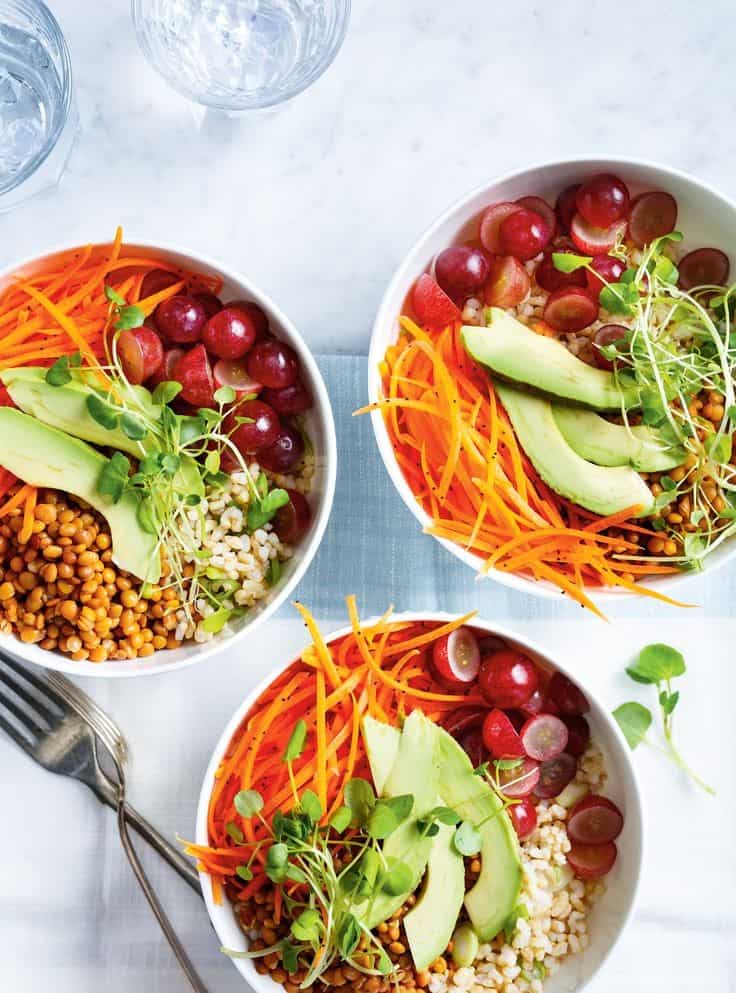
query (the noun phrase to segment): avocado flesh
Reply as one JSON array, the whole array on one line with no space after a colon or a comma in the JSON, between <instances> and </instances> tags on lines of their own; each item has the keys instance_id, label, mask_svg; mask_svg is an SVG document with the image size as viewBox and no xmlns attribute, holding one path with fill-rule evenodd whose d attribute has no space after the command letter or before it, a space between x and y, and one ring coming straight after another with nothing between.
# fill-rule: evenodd
<instances>
[{"instance_id":1,"label":"avocado flesh","mask_svg":"<svg viewBox=\"0 0 736 993\"><path fill-rule=\"evenodd\" d=\"M363 718L362 725L362 731L376 794L381 795L396 760L401 739L401 731L397 728L376 720L368 715Z\"/></svg>"},{"instance_id":2,"label":"avocado flesh","mask_svg":"<svg viewBox=\"0 0 736 993\"><path fill-rule=\"evenodd\" d=\"M1 407L0 411L1 465L28 484L67 492L85 501L106 518L111 533L113 562L120 568L146 582L155 583L161 578L161 567L157 536L143 530L138 521L139 497L128 490L116 505L97 492L98 482L107 459L86 443L11 407Z\"/></svg>"},{"instance_id":3,"label":"avocado flesh","mask_svg":"<svg viewBox=\"0 0 736 993\"><path fill-rule=\"evenodd\" d=\"M552 407L555 420L564 438L576 453L586 460L601 466L630 466L639 472L664 472L682 464L687 454L682 447L666 445L656 428L645 425L628 426L610 422L592 411L553 402Z\"/></svg>"},{"instance_id":4,"label":"avocado flesh","mask_svg":"<svg viewBox=\"0 0 736 993\"><path fill-rule=\"evenodd\" d=\"M383 843L383 856L388 861L394 859L406 863L412 874L411 883L403 893L391 894L382 889L366 904L353 910L370 930L385 921L402 906L408 895L416 890L424 873L434 839L418 829L417 822L435 806L438 793L438 770L435 753L436 743L433 724L419 711L413 711L405 721L395 761L385 783L383 793L388 796L413 795L414 803L410 816L397 827Z\"/></svg>"},{"instance_id":5,"label":"avocado flesh","mask_svg":"<svg viewBox=\"0 0 736 993\"><path fill-rule=\"evenodd\" d=\"M603 411L617 411L636 408L640 403L637 388L620 389L612 372L589 366L575 356L559 341L536 333L499 308L491 308L492 320L490 327L466 326L462 328L463 343L471 357L505 380L522 384L551 396Z\"/></svg>"},{"instance_id":6,"label":"avocado flesh","mask_svg":"<svg viewBox=\"0 0 736 993\"><path fill-rule=\"evenodd\" d=\"M464 903L472 925L481 941L490 941L500 932L517 904L521 885L522 875L518 842L513 826L500 798L482 778L474 774L470 759L456 740L439 726L435 726L440 774L440 794L445 804L455 810L461 818L474 824L481 834L481 873L476 883L465 895Z\"/></svg>"},{"instance_id":7,"label":"avocado flesh","mask_svg":"<svg viewBox=\"0 0 736 993\"><path fill-rule=\"evenodd\" d=\"M548 399L531 395L505 383L494 382L495 389L508 414L519 442L543 480L556 492L588 510L605 517L631 507L638 507L635 516L644 516L652 511L653 495L638 473L628 466L599 466L585 460L573 450L561 432Z\"/></svg>"}]
</instances>

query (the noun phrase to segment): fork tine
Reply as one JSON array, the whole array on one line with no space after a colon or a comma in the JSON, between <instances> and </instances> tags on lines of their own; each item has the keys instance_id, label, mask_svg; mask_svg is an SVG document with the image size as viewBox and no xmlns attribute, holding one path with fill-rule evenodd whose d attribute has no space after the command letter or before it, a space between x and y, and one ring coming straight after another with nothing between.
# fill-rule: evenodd
<instances>
[{"instance_id":1,"label":"fork tine","mask_svg":"<svg viewBox=\"0 0 736 993\"><path fill-rule=\"evenodd\" d=\"M24 674L22 669L9 666L10 672L0 668L0 680L30 708L31 708L50 726L56 722L56 716L50 709L46 700L38 698L31 693L15 674L22 678Z\"/></svg>"},{"instance_id":2,"label":"fork tine","mask_svg":"<svg viewBox=\"0 0 736 993\"><path fill-rule=\"evenodd\" d=\"M20 733L16 727L12 724L0 713L0 728L6 732L8 736L12 738L18 746L28 753L33 755L35 747L35 743Z\"/></svg>"},{"instance_id":3,"label":"fork tine","mask_svg":"<svg viewBox=\"0 0 736 993\"><path fill-rule=\"evenodd\" d=\"M0 708L3 708L13 715L24 727L29 733L37 735L46 733L46 729L36 715L21 708L6 694L0 690ZM18 694L26 702L26 697L20 692L13 681L7 678L5 674L0 669L0 684L7 687L14 693ZM29 696L28 700L33 701Z\"/></svg>"},{"instance_id":4,"label":"fork tine","mask_svg":"<svg viewBox=\"0 0 736 993\"><path fill-rule=\"evenodd\" d=\"M41 700L36 699L23 687L23 693L19 693L30 705L34 706L50 723L55 717L50 705L55 706L57 710L63 712L64 708L57 695L49 685L47 681L39 678L25 666L21 665L4 652L0 651L0 661L17 676L33 687L41 696ZM47 712L42 711L39 704L43 705Z\"/></svg>"},{"instance_id":5,"label":"fork tine","mask_svg":"<svg viewBox=\"0 0 736 993\"><path fill-rule=\"evenodd\" d=\"M82 690L62 675L51 671L48 675L49 681L65 700L79 712L81 707L81 716L93 726L99 736L111 751L115 751L123 761L127 761L127 746L122 732L116 723Z\"/></svg>"}]
</instances>

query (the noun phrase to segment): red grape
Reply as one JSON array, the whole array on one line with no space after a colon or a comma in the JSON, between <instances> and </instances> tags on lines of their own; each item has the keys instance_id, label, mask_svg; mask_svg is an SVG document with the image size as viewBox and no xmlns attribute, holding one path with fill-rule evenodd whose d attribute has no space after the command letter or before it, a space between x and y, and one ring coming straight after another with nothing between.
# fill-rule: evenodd
<instances>
[{"instance_id":1,"label":"red grape","mask_svg":"<svg viewBox=\"0 0 736 993\"><path fill-rule=\"evenodd\" d=\"M541 714L529 718L520 732L520 737L527 755L537 761L544 762L555 758L566 749L568 738L568 729L561 719L551 714Z\"/></svg>"},{"instance_id":2,"label":"red grape","mask_svg":"<svg viewBox=\"0 0 736 993\"><path fill-rule=\"evenodd\" d=\"M590 739L590 729L587 721L582 715L565 715L562 719L568 730L568 739L566 750L575 757L578 757L584 753L588 746Z\"/></svg>"},{"instance_id":3,"label":"red grape","mask_svg":"<svg viewBox=\"0 0 736 993\"><path fill-rule=\"evenodd\" d=\"M581 715L587 713L590 708L587 699L580 689L564 674L558 671L554 673L547 687L547 694L556 706L561 715Z\"/></svg>"},{"instance_id":4,"label":"red grape","mask_svg":"<svg viewBox=\"0 0 736 993\"><path fill-rule=\"evenodd\" d=\"M555 212L561 228L565 231L569 231L575 214L577 212L576 197L581 184L574 184L565 188L558 196L555 207Z\"/></svg>"},{"instance_id":5,"label":"red grape","mask_svg":"<svg viewBox=\"0 0 736 993\"><path fill-rule=\"evenodd\" d=\"M461 735L466 731L480 728L487 713L487 709L478 707L460 707L450 712L448 716L443 719L443 728L451 735L456 738Z\"/></svg>"},{"instance_id":6,"label":"red grape","mask_svg":"<svg viewBox=\"0 0 736 993\"><path fill-rule=\"evenodd\" d=\"M313 399L311 393L301 380L297 379L294 383L289 386L278 389L263 389L262 399L274 408L279 414L292 415L302 413L311 408L313 404Z\"/></svg>"},{"instance_id":7,"label":"red grape","mask_svg":"<svg viewBox=\"0 0 736 993\"><path fill-rule=\"evenodd\" d=\"M626 223L623 219L606 228L598 228L588 223L578 212L572 220L571 229L571 235L574 243L581 253L594 256L607 253L624 237L626 230Z\"/></svg>"},{"instance_id":8,"label":"red grape","mask_svg":"<svg viewBox=\"0 0 736 993\"><path fill-rule=\"evenodd\" d=\"M276 439L271 445L260 450L258 454L258 460L263 468L275 473L285 473L302 459L304 452L304 440L296 428L290 425L283 425Z\"/></svg>"},{"instance_id":9,"label":"red grape","mask_svg":"<svg viewBox=\"0 0 736 993\"><path fill-rule=\"evenodd\" d=\"M248 372L254 380L269 388L280 389L292 385L296 380L298 373L298 359L296 353L286 344L275 339L261 341L255 345L249 353L246 365Z\"/></svg>"},{"instance_id":10,"label":"red grape","mask_svg":"<svg viewBox=\"0 0 736 993\"><path fill-rule=\"evenodd\" d=\"M487 754L484 746L481 732L479 728L475 728L466 731L457 738L458 742L467 754L474 768L479 766L487 759Z\"/></svg>"},{"instance_id":11,"label":"red grape","mask_svg":"<svg viewBox=\"0 0 736 993\"><path fill-rule=\"evenodd\" d=\"M516 201L516 205L525 208L534 212L542 217L550 231L550 238L553 238L557 225L555 211L545 200L537 196L532 195L519 198Z\"/></svg>"},{"instance_id":12,"label":"red grape","mask_svg":"<svg viewBox=\"0 0 736 993\"><path fill-rule=\"evenodd\" d=\"M197 344L179 359L174 369L174 377L182 386L182 390L179 396L184 401L198 408L215 406L214 394L215 386L208 356L204 345Z\"/></svg>"},{"instance_id":13,"label":"red grape","mask_svg":"<svg viewBox=\"0 0 736 993\"><path fill-rule=\"evenodd\" d=\"M587 283L585 270L581 267L568 273L562 272L555 267L552 257L552 253L546 253L536 268L534 274L537 284L549 293L565 287L585 287ZM565 252L561 254L575 254Z\"/></svg>"},{"instance_id":14,"label":"red grape","mask_svg":"<svg viewBox=\"0 0 736 993\"><path fill-rule=\"evenodd\" d=\"M249 315L232 307L228 307L221 310L209 319L205 325L202 334L202 339L209 352L222 359L234 360L242 358L252 347L256 338L256 330Z\"/></svg>"},{"instance_id":15,"label":"red grape","mask_svg":"<svg viewBox=\"0 0 736 993\"><path fill-rule=\"evenodd\" d=\"M489 711L484 721L482 729L483 739L485 746L493 758L501 759L516 758L523 758L525 754L524 746L520 737L508 716L500 708Z\"/></svg>"},{"instance_id":16,"label":"red grape","mask_svg":"<svg viewBox=\"0 0 736 993\"><path fill-rule=\"evenodd\" d=\"M537 818L536 807L530 797L525 797L518 802L510 805L507 810L510 819L519 840L522 841L528 838L533 832L537 825Z\"/></svg>"},{"instance_id":17,"label":"red grape","mask_svg":"<svg viewBox=\"0 0 736 993\"><path fill-rule=\"evenodd\" d=\"M16 407L7 389L4 384L0 381L0 407Z\"/></svg>"},{"instance_id":18,"label":"red grape","mask_svg":"<svg viewBox=\"0 0 736 993\"><path fill-rule=\"evenodd\" d=\"M176 381L175 368L181 357L185 354L185 349L178 347L167 349L164 353L163 360L158 370L150 378L147 382L147 388L152 391L162 382L169 381Z\"/></svg>"},{"instance_id":19,"label":"red grape","mask_svg":"<svg viewBox=\"0 0 736 993\"><path fill-rule=\"evenodd\" d=\"M618 282L626 268L625 263L611 255L599 255L592 259L589 269L584 270L587 281L588 291L594 301L598 302L601 290L605 285Z\"/></svg>"},{"instance_id":20,"label":"red grape","mask_svg":"<svg viewBox=\"0 0 736 993\"><path fill-rule=\"evenodd\" d=\"M307 500L300 492L290 489L286 491L289 496L289 502L280 508L275 515L273 522L274 529L282 542L293 543L303 536L308 528L311 520L311 509Z\"/></svg>"},{"instance_id":21,"label":"red grape","mask_svg":"<svg viewBox=\"0 0 736 993\"><path fill-rule=\"evenodd\" d=\"M140 299L142 300L154 295L180 281L180 276L173 272L161 269L153 269L145 274L141 284L140 295Z\"/></svg>"},{"instance_id":22,"label":"red grape","mask_svg":"<svg viewBox=\"0 0 736 993\"><path fill-rule=\"evenodd\" d=\"M500 228L503 221L512 214L522 209L519 205L508 202L501 202L488 207L482 216L480 224L479 235L483 247L492 254L503 254L504 250L501 243Z\"/></svg>"},{"instance_id":23,"label":"red grape","mask_svg":"<svg viewBox=\"0 0 736 993\"><path fill-rule=\"evenodd\" d=\"M203 306L206 316L208 320L223 309L223 304L219 297L212 293L208 292L194 294L194 298Z\"/></svg>"},{"instance_id":24,"label":"red grape","mask_svg":"<svg viewBox=\"0 0 736 993\"><path fill-rule=\"evenodd\" d=\"M614 841L622 831L624 823L623 815L617 806L608 798L598 795L588 795L578 802L570 812L567 823L567 835L573 843L588 845L601 845Z\"/></svg>"},{"instance_id":25,"label":"red grape","mask_svg":"<svg viewBox=\"0 0 736 993\"><path fill-rule=\"evenodd\" d=\"M117 340L117 352L125 376L131 385L139 385L156 374L163 365L164 357L164 349L159 335L149 327L144 325L139 327L121 331Z\"/></svg>"},{"instance_id":26,"label":"red grape","mask_svg":"<svg viewBox=\"0 0 736 993\"><path fill-rule=\"evenodd\" d=\"M246 400L234 407L225 420L225 428L230 434L231 440L242 454L247 455L273 444L279 436L281 428L278 416L272 408L259 400Z\"/></svg>"},{"instance_id":27,"label":"red grape","mask_svg":"<svg viewBox=\"0 0 736 993\"><path fill-rule=\"evenodd\" d=\"M438 254L435 263L435 278L439 286L453 299L463 300L477 292L484 285L489 273L490 261L484 250L468 246L458 245L447 248Z\"/></svg>"},{"instance_id":28,"label":"red grape","mask_svg":"<svg viewBox=\"0 0 736 993\"><path fill-rule=\"evenodd\" d=\"M531 283L529 275L521 262L512 256L498 256L491 261L490 278L485 289L485 300L489 305L507 308L516 306L528 295Z\"/></svg>"},{"instance_id":29,"label":"red grape","mask_svg":"<svg viewBox=\"0 0 736 993\"><path fill-rule=\"evenodd\" d=\"M434 278L425 272L419 278L414 285L411 296L412 306L419 322L430 327L438 329L460 320L461 315L459 310L451 299L440 287Z\"/></svg>"},{"instance_id":30,"label":"red grape","mask_svg":"<svg viewBox=\"0 0 736 993\"><path fill-rule=\"evenodd\" d=\"M629 192L622 180L611 174L602 173L594 176L582 184L576 195L577 210L589 224L599 228L606 228L626 217L629 207Z\"/></svg>"},{"instance_id":31,"label":"red grape","mask_svg":"<svg viewBox=\"0 0 736 993\"><path fill-rule=\"evenodd\" d=\"M507 797L516 798L527 796L535 790L540 778L540 768L539 763L532 759L526 757L519 765L509 769L498 769L499 788Z\"/></svg>"},{"instance_id":32,"label":"red grape","mask_svg":"<svg viewBox=\"0 0 736 993\"><path fill-rule=\"evenodd\" d=\"M583 329L595 321L598 315L598 306L592 299L587 291L576 287L570 287L554 291L548 298L543 313L543 318L552 328L559 332L569 332Z\"/></svg>"},{"instance_id":33,"label":"red grape","mask_svg":"<svg viewBox=\"0 0 736 993\"><path fill-rule=\"evenodd\" d=\"M549 798L558 796L562 791L575 776L577 769L577 762L575 758L565 751L551 759L542 763L540 767L540 777L535 789L536 794L542 798Z\"/></svg>"},{"instance_id":34,"label":"red grape","mask_svg":"<svg viewBox=\"0 0 736 993\"><path fill-rule=\"evenodd\" d=\"M239 398L252 394L258 394L262 392L262 385L254 380L248 373L245 361L220 359L214 366L213 373L217 387L228 386L235 390Z\"/></svg>"},{"instance_id":35,"label":"red grape","mask_svg":"<svg viewBox=\"0 0 736 993\"><path fill-rule=\"evenodd\" d=\"M269 331L269 323L268 318L264 311L255 302L244 300L232 300L225 305L229 308L236 309L245 313L249 316L256 332L256 340L259 340L267 336Z\"/></svg>"},{"instance_id":36,"label":"red grape","mask_svg":"<svg viewBox=\"0 0 736 993\"><path fill-rule=\"evenodd\" d=\"M674 198L668 193L661 191L642 193L632 201L629 219L629 234L633 242L642 248L655 239L673 231L675 227L677 218L677 204Z\"/></svg>"},{"instance_id":37,"label":"red grape","mask_svg":"<svg viewBox=\"0 0 736 993\"><path fill-rule=\"evenodd\" d=\"M513 708L521 706L527 701L538 686L538 676L536 668L528 657L513 649L504 649L482 659L478 677L479 687L483 695L492 705L502 708Z\"/></svg>"},{"instance_id":38,"label":"red grape","mask_svg":"<svg viewBox=\"0 0 736 993\"><path fill-rule=\"evenodd\" d=\"M678 267L679 271L679 285L686 290L705 285L723 286L727 282L730 269L730 263L728 257L721 250L713 248L702 248L690 252L681 259Z\"/></svg>"},{"instance_id":39,"label":"red grape","mask_svg":"<svg viewBox=\"0 0 736 993\"><path fill-rule=\"evenodd\" d=\"M548 224L542 216L534 211L525 208L521 208L508 215L500 225L500 240L505 253L512 255L521 261L527 261L537 256L549 242L552 232Z\"/></svg>"},{"instance_id":40,"label":"red grape","mask_svg":"<svg viewBox=\"0 0 736 993\"><path fill-rule=\"evenodd\" d=\"M519 707L522 715L522 725L527 717L534 716L548 710L545 706L545 700L541 689L537 688L526 702Z\"/></svg>"},{"instance_id":41,"label":"red grape","mask_svg":"<svg viewBox=\"0 0 736 993\"><path fill-rule=\"evenodd\" d=\"M441 680L452 686L462 686L476 679L480 662L480 655L477 640L470 629L463 626L436 640L433 645L432 662L435 672Z\"/></svg>"},{"instance_id":42,"label":"red grape","mask_svg":"<svg viewBox=\"0 0 736 993\"><path fill-rule=\"evenodd\" d=\"M592 353L595 364L601 368L609 370L613 370L614 366L614 362L607 358L601 351L601 347L609 345L618 340L628 333L628 329L625 326L613 324L608 324L597 329L593 336L592 341L593 348Z\"/></svg>"},{"instance_id":43,"label":"red grape","mask_svg":"<svg viewBox=\"0 0 736 993\"><path fill-rule=\"evenodd\" d=\"M569 864L578 878L586 880L598 879L605 875L612 869L617 857L617 849L614 841L604 845L587 845L573 844L567 858Z\"/></svg>"},{"instance_id":44,"label":"red grape","mask_svg":"<svg viewBox=\"0 0 736 993\"><path fill-rule=\"evenodd\" d=\"M188 344L198 342L207 319L205 309L201 303L193 297L181 295L176 295L159 304L155 312L155 319L158 330L166 340L180 344Z\"/></svg>"}]
</instances>

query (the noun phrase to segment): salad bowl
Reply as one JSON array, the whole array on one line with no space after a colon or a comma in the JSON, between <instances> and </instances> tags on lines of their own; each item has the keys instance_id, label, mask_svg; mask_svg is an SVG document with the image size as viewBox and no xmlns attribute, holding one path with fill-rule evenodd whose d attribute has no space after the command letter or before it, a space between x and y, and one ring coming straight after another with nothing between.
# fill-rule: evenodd
<instances>
[{"instance_id":1,"label":"salad bowl","mask_svg":"<svg viewBox=\"0 0 736 993\"><path fill-rule=\"evenodd\" d=\"M24 661L71 674L95 677L129 677L171 671L206 659L219 652L239 646L250 630L263 623L283 604L307 570L321 542L331 510L335 487L337 454L334 421L329 397L322 376L311 352L293 323L268 296L241 274L198 252L159 242L126 238L124 248L140 260L160 261L178 272L195 272L219 285L222 299L243 302L267 318L270 336L290 348L298 365L301 381L311 397L311 406L303 416L304 433L313 447L313 471L309 493L310 516L304 532L293 545L293 553L284 561L277 577L259 600L231 621L228 630L202 641L184 640L180 646L154 652L146 657L110 658L101 663L85 659L75 660L60 653L0 632L0 647ZM53 268L55 261L68 259L77 246L59 246L46 254L14 263L0 272L0 294L12 284L17 276L31 277L41 269Z\"/></svg>"},{"instance_id":2,"label":"salad bowl","mask_svg":"<svg viewBox=\"0 0 736 993\"><path fill-rule=\"evenodd\" d=\"M701 246L718 246L715 254L723 264L726 283L729 265L736 263L736 204L711 186L682 172L652 162L619 156L585 156L537 164L509 173L469 193L444 212L415 242L397 269L383 297L373 327L369 357L368 396L373 409L371 416L378 448L392 482L421 528L428 529L435 523L410 484L405 470L400 464L384 410L376 408L386 401L385 362L402 333L398 315L412 312L412 293L422 272L435 276L434 261L449 246L477 244L479 219L485 218L495 204L518 210L520 205L548 211L555 228L555 212L548 206L558 200L558 235L560 193L590 177L620 176L630 191L632 208L646 191L665 191L676 204L676 229L684 235L683 244L676 249L681 255ZM684 589L697 574L718 568L736 555L736 542L727 537L691 568L661 568L661 574L645 576L641 582L657 596L676 599L689 594ZM528 571L491 567L485 573L496 581L524 593L546 597L559 595L560 587L542 575L533 578ZM484 556L469 550L467 542L439 534L434 537L457 558L478 573ZM609 602L632 593L631 582L608 586L604 581L580 587L595 602ZM475 294L481 299L457 314L458 323L486 323L480 313L483 292ZM563 248L551 249L591 256L611 248L583 250L574 233ZM528 288L531 269L542 256L517 268ZM600 320L592 323L592 328L621 319L607 316L603 308ZM544 321L535 330L552 338L557 334ZM579 300L588 290L573 289ZM532 283L531 297L540 292Z\"/></svg>"},{"instance_id":3,"label":"salad bowl","mask_svg":"<svg viewBox=\"0 0 736 993\"><path fill-rule=\"evenodd\" d=\"M464 619L473 631L482 653L505 649L521 654L539 670L545 680L556 677L584 700L591 739L606 771L604 804L612 801L622 813L624 827L617 839L618 857L605 876L605 891L590 910L588 936L583 949L562 959L558 968L544 979L544 993L580 993L599 971L631 917L634 907L643 857L643 822L642 801L628 745L608 710L563 663L547 654L540 645L485 620ZM240 770L227 766L234 755L244 755L242 734L259 712L259 700L273 700L286 679L293 679L292 659L285 659L243 701L224 730L205 771L196 817L195 842L188 850L189 854L206 861L211 850L215 870L224 863L222 841L211 836L213 817L218 825L223 813L213 813L213 789L231 774L240 782ZM272 976L264 969L255 967L264 960L244 957L250 946L245 934L249 929L233 907L241 897L227 896L222 885L216 890L213 876L201 870L201 881L207 909L223 950L233 954L232 961L248 985L259 993L281 993L286 973L280 966ZM391 616L391 621L410 629L410 636L418 629L411 625L457 625L460 619L443 612L408 612ZM324 636L324 641L341 659L340 644L356 630L353 625ZM226 829L230 838L244 842L239 828L231 822ZM365 632L386 619L360 620L360 631ZM464 727L452 731L458 741L463 742ZM266 817L271 798L266 794ZM299 695L307 695L302 682ZM520 840L525 835L516 827Z\"/></svg>"}]
</instances>

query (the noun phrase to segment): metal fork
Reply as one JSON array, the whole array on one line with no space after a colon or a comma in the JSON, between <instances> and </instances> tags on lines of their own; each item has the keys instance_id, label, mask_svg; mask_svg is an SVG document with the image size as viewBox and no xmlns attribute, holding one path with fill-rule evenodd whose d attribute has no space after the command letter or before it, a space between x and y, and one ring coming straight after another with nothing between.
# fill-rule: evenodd
<instances>
[{"instance_id":1,"label":"metal fork","mask_svg":"<svg viewBox=\"0 0 736 993\"><path fill-rule=\"evenodd\" d=\"M178 938L145 873L129 836L126 819L126 784L125 777L126 747L122 734L116 724L85 694L62 676L52 674L43 682L0 652L0 657L15 678L0 669L0 681L36 713L32 717L5 694L0 695L0 702L28 734L26 738L0 713L0 726L28 753L50 771L79 778L93 788L88 771L96 769L104 776L99 765L96 744L96 735L111 756L118 778L116 786L106 779L113 791L120 837L126 856L171 948L195 993L208 993ZM43 698L42 702L25 687L18 677L32 685Z\"/></svg>"}]
</instances>

